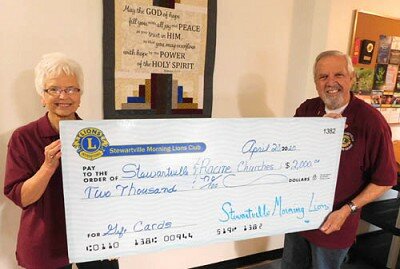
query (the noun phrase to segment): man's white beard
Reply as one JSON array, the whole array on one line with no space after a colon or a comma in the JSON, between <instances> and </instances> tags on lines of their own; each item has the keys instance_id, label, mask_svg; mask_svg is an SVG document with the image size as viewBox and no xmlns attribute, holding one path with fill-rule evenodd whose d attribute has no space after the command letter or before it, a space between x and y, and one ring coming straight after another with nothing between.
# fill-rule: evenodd
<instances>
[{"instance_id":1,"label":"man's white beard","mask_svg":"<svg viewBox=\"0 0 400 269\"><path fill-rule=\"evenodd\" d=\"M341 92L338 96L334 97L328 97L325 93L322 97L322 101L323 100L325 104L328 109L333 110L337 109L343 106L344 100L343 95Z\"/></svg>"}]
</instances>

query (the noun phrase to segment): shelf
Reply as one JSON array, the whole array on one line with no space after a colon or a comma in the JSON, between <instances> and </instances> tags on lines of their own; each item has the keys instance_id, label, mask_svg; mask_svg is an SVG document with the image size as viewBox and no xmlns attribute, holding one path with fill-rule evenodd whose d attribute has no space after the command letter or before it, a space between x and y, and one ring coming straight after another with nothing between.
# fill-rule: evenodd
<instances>
[{"instance_id":1,"label":"shelf","mask_svg":"<svg viewBox=\"0 0 400 269\"><path fill-rule=\"evenodd\" d=\"M393 189L400 192L400 184L396 184L398 185L392 187L392 189Z\"/></svg>"},{"instance_id":2,"label":"shelf","mask_svg":"<svg viewBox=\"0 0 400 269\"><path fill-rule=\"evenodd\" d=\"M370 233L359 235L357 237L356 243L352 247L349 254L355 258L360 257L368 263L372 265L376 268L386 268L386 264L388 257L389 250L392 237L392 234L385 232L381 230L381 231L370 232ZM399 262L395 269L400 269L400 265Z\"/></svg>"},{"instance_id":3,"label":"shelf","mask_svg":"<svg viewBox=\"0 0 400 269\"><path fill-rule=\"evenodd\" d=\"M400 200L399 198L390 199L381 201L377 201L369 204L363 207L361 214L361 219L381 228L384 230L389 232L396 236L400 236L400 228L396 228L396 220L399 212Z\"/></svg>"},{"instance_id":4,"label":"shelf","mask_svg":"<svg viewBox=\"0 0 400 269\"><path fill-rule=\"evenodd\" d=\"M356 254L354 255L361 255L372 264L373 264L378 268L393 268L400 269L399 252L399 235L400 237L399 217L400 195L397 198L373 202L363 207L361 214L361 219L382 229L381 231L373 232L357 236L356 244L352 248ZM393 187L394 190L400 191L400 184L396 184L398 185Z\"/></svg>"}]
</instances>

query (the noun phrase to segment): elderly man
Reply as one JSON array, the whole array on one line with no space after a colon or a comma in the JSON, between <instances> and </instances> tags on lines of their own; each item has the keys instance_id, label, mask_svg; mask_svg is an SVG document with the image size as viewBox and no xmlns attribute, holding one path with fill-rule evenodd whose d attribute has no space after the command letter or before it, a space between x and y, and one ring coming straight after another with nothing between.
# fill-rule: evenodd
<instances>
[{"instance_id":1,"label":"elderly man","mask_svg":"<svg viewBox=\"0 0 400 269\"><path fill-rule=\"evenodd\" d=\"M360 217L360 208L379 197L396 183L397 171L391 139L391 130L383 117L376 109L353 95L350 91L354 77L354 72L351 60L348 56L338 51L326 51L317 56L314 66L314 80L319 97L307 100L296 110L295 117L318 117L325 116L335 118L346 117L346 125L342 145L342 149L335 195L333 209L319 229L289 234L285 235L284 251L282 261L282 269L299 269L303 268L334 269L340 267L350 247L354 242Z\"/></svg>"}]
</instances>

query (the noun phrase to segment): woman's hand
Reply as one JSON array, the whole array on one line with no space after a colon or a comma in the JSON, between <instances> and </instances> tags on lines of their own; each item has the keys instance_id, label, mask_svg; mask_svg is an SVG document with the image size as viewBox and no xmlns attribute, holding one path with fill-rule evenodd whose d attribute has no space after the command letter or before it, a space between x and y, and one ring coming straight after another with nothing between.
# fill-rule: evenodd
<instances>
[{"instance_id":1,"label":"woman's hand","mask_svg":"<svg viewBox=\"0 0 400 269\"><path fill-rule=\"evenodd\" d=\"M21 203L23 207L25 207L39 200L45 191L51 178L60 164L61 152L61 144L60 140L56 140L44 148L44 159L43 163L38 171L30 178L25 181L22 186L21 191Z\"/></svg>"},{"instance_id":2,"label":"woman's hand","mask_svg":"<svg viewBox=\"0 0 400 269\"><path fill-rule=\"evenodd\" d=\"M47 168L54 169L54 170L58 167L60 163L61 153L61 143L60 139L58 139L47 146L45 147L44 154L45 158L44 159L44 163L43 163Z\"/></svg>"}]
</instances>

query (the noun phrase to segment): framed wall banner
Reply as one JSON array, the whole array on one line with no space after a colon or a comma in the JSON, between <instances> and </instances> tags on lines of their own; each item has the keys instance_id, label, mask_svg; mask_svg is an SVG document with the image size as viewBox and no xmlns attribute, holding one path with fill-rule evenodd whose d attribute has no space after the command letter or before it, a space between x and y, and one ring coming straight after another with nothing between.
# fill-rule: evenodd
<instances>
[{"instance_id":1,"label":"framed wall banner","mask_svg":"<svg viewBox=\"0 0 400 269\"><path fill-rule=\"evenodd\" d=\"M216 19L217 5L216 0L103 0L103 82L104 94L103 107L105 119L151 118L211 117L213 76L216 38Z\"/></svg>"}]
</instances>

